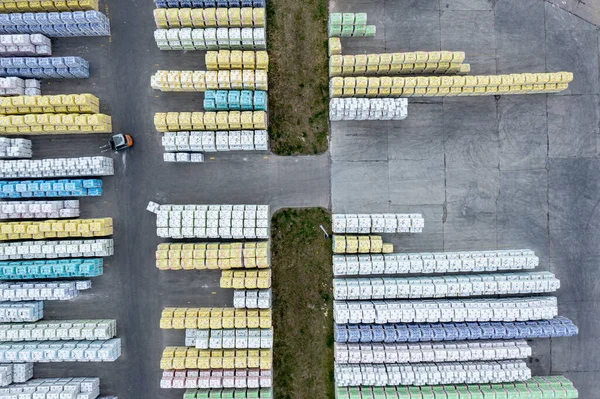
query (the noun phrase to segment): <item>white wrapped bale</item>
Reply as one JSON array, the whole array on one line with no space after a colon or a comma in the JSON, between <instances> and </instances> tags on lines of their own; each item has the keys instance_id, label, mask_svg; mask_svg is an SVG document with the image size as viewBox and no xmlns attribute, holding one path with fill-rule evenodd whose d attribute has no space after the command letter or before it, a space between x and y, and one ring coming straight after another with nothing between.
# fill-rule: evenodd
<instances>
[{"instance_id":1,"label":"white wrapped bale","mask_svg":"<svg viewBox=\"0 0 600 399\"><path fill-rule=\"evenodd\" d=\"M103 157L82 157L78 158L61 158L37 160L8 160L0 161L0 178L18 178L55 177L88 176L106 176L114 174L114 163L111 158Z\"/></svg>"},{"instance_id":2,"label":"white wrapped bale","mask_svg":"<svg viewBox=\"0 0 600 399\"><path fill-rule=\"evenodd\" d=\"M330 121L356 120L404 120L408 115L408 100L404 98L332 98L330 101Z\"/></svg>"},{"instance_id":3,"label":"white wrapped bale","mask_svg":"<svg viewBox=\"0 0 600 399\"><path fill-rule=\"evenodd\" d=\"M0 260L42 259L52 259L76 257L105 257L114 255L114 243L112 239L97 239L93 240L72 240L50 241L40 241L36 242L28 241L5 243L0 243Z\"/></svg>"},{"instance_id":4,"label":"white wrapped bale","mask_svg":"<svg viewBox=\"0 0 600 399\"><path fill-rule=\"evenodd\" d=\"M533 269L539 265L539 259L532 250L526 249L510 250L475 251L428 253L398 253L378 255L334 255L333 260L334 276L350 275L415 274L451 273L474 272L489 272Z\"/></svg>"},{"instance_id":5,"label":"white wrapped bale","mask_svg":"<svg viewBox=\"0 0 600 399\"><path fill-rule=\"evenodd\" d=\"M268 205L161 205L157 214L157 236L165 238L217 238L240 239L265 239L269 237L269 228L270 214Z\"/></svg>"}]
</instances>

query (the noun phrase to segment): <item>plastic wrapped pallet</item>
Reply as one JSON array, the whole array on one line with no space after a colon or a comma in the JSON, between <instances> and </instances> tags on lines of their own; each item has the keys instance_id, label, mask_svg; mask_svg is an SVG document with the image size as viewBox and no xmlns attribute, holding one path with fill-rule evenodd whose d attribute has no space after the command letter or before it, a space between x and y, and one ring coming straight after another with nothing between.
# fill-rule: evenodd
<instances>
[{"instance_id":1,"label":"plastic wrapped pallet","mask_svg":"<svg viewBox=\"0 0 600 399\"><path fill-rule=\"evenodd\" d=\"M234 308L252 308L267 309L271 307L272 300L272 296L271 289L238 289L234 291Z\"/></svg>"},{"instance_id":2,"label":"plastic wrapped pallet","mask_svg":"<svg viewBox=\"0 0 600 399\"><path fill-rule=\"evenodd\" d=\"M99 114L99 100L96 96L89 94L64 94L62 95L24 96L20 96L9 98L0 98L0 114L8 114L12 115L25 114L56 113L95 114ZM28 80L24 81L27 85Z\"/></svg>"},{"instance_id":3,"label":"plastic wrapped pallet","mask_svg":"<svg viewBox=\"0 0 600 399\"><path fill-rule=\"evenodd\" d=\"M0 364L0 387L4 387L9 385L13 383L13 369L11 365L7 364Z\"/></svg>"},{"instance_id":4,"label":"plastic wrapped pallet","mask_svg":"<svg viewBox=\"0 0 600 399\"><path fill-rule=\"evenodd\" d=\"M46 36L39 34L23 34L19 35L0 35L0 56L51 56L52 54L51 40Z\"/></svg>"},{"instance_id":5,"label":"plastic wrapped pallet","mask_svg":"<svg viewBox=\"0 0 600 399\"><path fill-rule=\"evenodd\" d=\"M195 131L214 130L266 130L268 123L266 111L221 111L219 112L180 112L156 113L154 117L155 127L159 132L197 130Z\"/></svg>"},{"instance_id":6,"label":"plastic wrapped pallet","mask_svg":"<svg viewBox=\"0 0 600 399\"><path fill-rule=\"evenodd\" d=\"M156 7L161 8L223 8L256 7L265 7L267 1L263 0L154 0Z\"/></svg>"},{"instance_id":7,"label":"plastic wrapped pallet","mask_svg":"<svg viewBox=\"0 0 600 399\"><path fill-rule=\"evenodd\" d=\"M335 37L330 37L328 40L328 53L329 57L342 54L341 40L339 38Z\"/></svg>"},{"instance_id":8,"label":"plastic wrapped pallet","mask_svg":"<svg viewBox=\"0 0 600 399\"><path fill-rule=\"evenodd\" d=\"M187 389L184 394L184 399L196 399L210 397L209 394L220 395L227 398L226 394L231 396L229 397L247 399L245 398L268 399L273 399L273 391L269 388L233 388L215 389L203 388L201 389Z\"/></svg>"},{"instance_id":9,"label":"plastic wrapped pallet","mask_svg":"<svg viewBox=\"0 0 600 399\"><path fill-rule=\"evenodd\" d=\"M516 249L514 250L476 251L464 252L416 253L401 253L377 255L334 255L333 260L333 271L336 276L350 275L419 274L477 272L488 272L533 269L539 265L539 259L531 249Z\"/></svg>"},{"instance_id":10,"label":"plastic wrapped pallet","mask_svg":"<svg viewBox=\"0 0 600 399\"><path fill-rule=\"evenodd\" d=\"M77 179L73 180L67 179L61 180L28 180L22 181L18 180L8 181L0 181L0 198L8 198L12 199L27 198L60 197L72 197L101 196L103 192L102 187L102 181L98 179ZM74 215L74 210L67 212Z\"/></svg>"},{"instance_id":11,"label":"plastic wrapped pallet","mask_svg":"<svg viewBox=\"0 0 600 399\"><path fill-rule=\"evenodd\" d=\"M11 375L12 383L24 383L33 378L33 363L16 363L14 364L7 363L0 365L4 368L9 368Z\"/></svg>"},{"instance_id":12,"label":"plastic wrapped pallet","mask_svg":"<svg viewBox=\"0 0 600 399\"><path fill-rule=\"evenodd\" d=\"M269 235L269 205L161 205L157 215L157 236L165 238L218 238L247 239L267 239ZM191 210L193 214L193 220L188 217Z\"/></svg>"},{"instance_id":13,"label":"plastic wrapped pallet","mask_svg":"<svg viewBox=\"0 0 600 399\"><path fill-rule=\"evenodd\" d=\"M557 317L549 320L518 322L481 322L459 323L422 323L400 324L336 324L334 328L334 336L335 342L346 343L368 343L372 342L383 343L429 342L501 339L528 339L562 337L574 336L578 334L578 329L571 320L563 317Z\"/></svg>"},{"instance_id":14,"label":"plastic wrapped pallet","mask_svg":"<svg viewBox=\"0 0 600 399\"><path fill-rule=\"evenodd\" d=\"M338 54L330 55L329 72L330 76L387 75L410 74L466 74L470 72L470 65L464 63L465 53L461 52L440 51L426 52L391 53L377 54L342 55L340 50Z\"/></svg>"},{"instance_id":15,"label":"plastic wrapped pallet","mask_svg":"<svg viewBox=\"0 0 600 399\"><path fill-rule=\"evenodd\" d=\"M407 99L401 98L370 99L364 98L334 98L330 100L330 120L334 121L349 120L404 120L408 115L408 103Z\"/></svg>"},{"instance_id":16,"label":"plastic wrapped pallet","mask_svg":"<svg viewBox=\"0 0 600 399\"><path fill-rule=\"evenodd\" d=\"M161 388L165 389L198 388L198 390L183 397L188 398L210 398L208 391L212 395L222 394L227 396L219 396L232 398L235 391L235 398L272 398L272 393L271 389L273 381L272 371L255 368L242 369L238 368L221 370L209 369L164 370L160 384Z\"/></svg>"},{"instance_id":17,"label":"plastic wrapped pallet","mask_svg":"<svg viewBox=\"0 0 600 399\"><path fill-rule=\"evenodd\" d=\"M166 162L189 163L204 163L204 155L197 153L191 153L193 154L187 153L178 152L176 153L163 153L163 160Z\"/></svg>"},{"instance_id":18,"label":"plastic wrapped pallet","mask_svg":"<svg viewBox=\"0 0 600 399\"><path fill-rule=\"evenodd\" d=\"M151 88L165 92L202 92L208 90L255 90L266 91L268 87L267 71L263 70L251 70L192 71L162 70L157 71L151 78Z\"/></svg>"},{"instance_id":19,"label":"plastic wrapped pallet","mask_svg":"<svg viewBox=\"0 0 600 399\"><path fill-rule=\"evenodd\" d=\"M31 301L29 302L0 302L0 322L4 323L19 322L35 322L43 318L44 314L43 310L44 306L42 301Z\"/></svg>"},{"instance_id":20,"label":"plastic wrapped pallet","mask_svg":"<svg viewBox=\"0 0 600 399\"><path fill-rule=\"evenodd\" d=\"M155 40L160 50L216 50L220 49L243 50L266 50L266 33L264 28L208 28L204 29L190 28L172 28L170 29L159 29L155 30L154 35Z\"/></svg>"},{"instance_id":21,"label":"plastic wrapped pallet","mask_svg":"<svg viewBox=\"0 0 600 399\"><path fill-rule=\"evenodd\" d=\"M102 114L62 114L44 113L42 114L10 115L0 116L0 133L7 135L13 134L18 135L48 135L53 134L112 133L112 121L110 116Z\"/></svg>"},{"instance_id":22,"label":"plastic wrapped pallet","mask_svg":"<svg viewBox=\"0 0 600 399\"><path fill-rule=\"evenodd\" d=\"M71 200L69 201L14 201L8 202L4 201L0 201L0 219L34 219L57 218L74 218L79 217L79 200Z\"/></svg>"},{"instance_id":23,"label":"plastic wrapped pallet","mask_svg":"<svg viewBox=\"0 0 600 399\"><path fill-rule=\"evenodd\" d=\"M231 110L238 111L251 111L256 110L263 111L267 111L267 95L266 91L260 90L207 90L204 95L204 109L207 111L227 111Z\"/></svg>"},{"instance_id":24,"label":"plastic wrapped pallet","mask_svg":"<svg viewBox=\"0 0 600 399\"><path fill-rule=\"evenodd\" d=\"M422 232L424 225L424 217L420 214L333 214L333 233L365 234L374 233L407 233L405 232L417 233Z\"/></svg>"},{"instance_id":25,"label":"plastic wrapped pallet","mask_svg":"<svg viewBox=\"0 0 600 399\"><path fill-rule=\"evenodd\" d=\"M0 260L6 260L35 259L52 259L78 257L103 257L112 256L114 252L114 244L112 239L97 239L93 240L72 240L50 241L31 241L4 243L0 243Z\"/></svg>"},{"instance_id":26,"label":"plastic wrapped pallet","mask_svg":"<svg viewBox=\"0 0 600 399\"><path fill-rule=\"evenodd\" d=\"M96 398L99 394L100 383L98 378L86 378L72 378L32 379L23 384L14 384L7 387L11 395L26 395L34 397L47 398L55 394L60 395L67 394L69 398Z\"/></svg>"},{"instance_id":27,"label":"plastic wrapped pallet","mask_svg":"<svg viewBox=\"0 0 600 399\"><path fill-rule=\"evenodd\" d=\"M33 378L33 363L18 363L16 364L0 364L0 386L5 387L11 384L16 383L23 383Z\"/></svg>"},{"instance_id":28,"label":"plastic wrapped pallet","mask_svg":"<svg viewBox=\"0 0 600 399\"><path fill-rule=\"evenodd\" d=\"M31 158L33 154L32 153L32 147L31 140L23 139L13 139L2 137L0 137L0 158Z\"/></svg>"},{"instance_id":29,"label":"plastic wrapped pallet","mask_svg":"<svg viewBox=\"0 0 600 399\"><path fill-rule=\"evenodd\" d=\"M3 78L0 78L0 100L1 102L6 101L1 97L18 96L36 96L41 94L41 88L40 81L35 79L24 79L17 77L7 77Z\"/></svg>"},{"instance_id":30,"label":"plastic wrapped pallet","mask_svg":"<svg viewBox=\"0 0 600 399\"><path fill-rule=\"evenodd\" d=\"M476 341L441 343L380 344L376 343L346 344L336 343L334 347L335 359L336 364L396 364L438 362L506 360L513 359L524 359L532 356L532 350L525 340L498 340L494 341Z\"/></svg>"},{"instance_id":31,"label":"plastic wrapped pallet","mask_svg":"<svg viewBox=\"0 0 600 399\"><path fill-rule=\"evenodd\" d=\"M268 53L264 51L218 50L220 51L207 51L205 58L205 62L206 66L209 71L222 70L251 69L267 70L269 61Z\"/></svg>"},{"instance_id":32,"label":"plastic wrapped pallet","mask_svg":"<svg viewBox=\"0 0 600 399\"><path fill-rule=\"evenodd\" d=\"M24 362L43 363L74 362L112 362L119 358L121 354L121 340L117 338L107 340L87 341L81 340L72 342L54 342L50 343L42 341L33 341L25 343L0 343L0 361L7 363L13 362L18 363Z\"/></svg>"},{"instance_id":33,"label":"plastic wrapped pallet","mask_svg":"<svg viewBox=\"0 0 600 399\"><path fill-rule=\"evenodd\" d=\"M363 399L378 397L416 399L436 396L458 399L470 399L474 397L492 398L505 397L517 399L530 399L536 397L540 398L571 399L579 398L578 392L570 381L560 375L550 377L533 377L526 381L522 381L517 384L513 383L483 384L466 384L453 385L449 384L438 386L397 386L375 387L371 386L351 387L337 387L335 396L339 399ZM191 396L185 399L192 399L195 397Z\"/></svg>"},{"instance_id":34,"label":"plastic wrapped pallet","mask_svg":"<svg viewBox=\"0 0 600 399\"><path fill-rule=\"evenodd\" d=\"M504 75L433 76L405 77L335 77L330 79L330 97L334 98L341 97L426 97L449 96L475 96L521 94L556 93L566 90L573 77L572 72L558 72L554 73L528 73ZM366 90L359 90L358 82L365 82Z\"/></svg>"},{"instance_id":35,"label":"plastic wrapped pallet","mask_svg":"<svg viewBox=\"0 0 600 399\"><path fill-rule=\"evenodd\" d=\"M179 132L165 132L162 138L162 143L165 151L172 152L184 151L189 152L212 152L235 151L264 151L268 150L268 134L266 130L245 130L241 131L201 131Z\"/></svg>"},{"instance_id":36,"label":"plastic wrapped pallet","mask_svg":"<svg viewBox=\"0 0 600 399\"><path fill-rule=\"evenodd\" d=\"M254 310L226 308L165 308L161 314L160 329L208 329L212 330L231 329L254 329L258 328L263 329L268 329L272 328L272 316L271 309L258 309Z\"/></svg>"},{"instance_id":37,"label":"plastic wrapped pallet","mask_svg":"<svg viewBox=\"0 0 600 399\"><path fill-rule=\"evenodd\" d=\"M247 289L266 289L271 287L271 269L266 270L255 270L251 271L245 270L240 270L232 271L230 270L222 271L220 281L220 288Z\"/></svg>"},{"instance_id":38,"label":"plastic wrapped pallet","mask_svg":"<svg viewBox=\"0 0 600 399\"><path fill-rule=\"evenodd\" d=\"M367 13L329 13L328 30L328 35L331 37L374 37L376 33L376 29L374 25L367 25Z\"/></svg>"},{"instance_id":39,"label":"plastic wrapped pallet","mask_svg":"<svg viewBox=\"0 0 600 399\"><path fill-rule=\"evenodd\" d=\"M228 243L164 243L159 245L156 252L156 266L161 270L188 270L241 269L268 268L270 264L268 242ZM182 216L182 224L191 224L194 216L193 211L185 211L189 212Z\"/></svg>"},{"instance_id":40,"label":"plastic wrapped pallet","mask_svg":"<svg viewBox=\"0 0 600 399\"><path fill-rule=\"evenodd\" d=\"M32 341L61 341L84 340L107 340L115 337L116 333L116 320L52 320L42 322L22 324L15 323L0 325L0 341L5 342Z\"/></svg>"},{"instance_id":41,"label":"plastic wrapped pallet","mask_svg":"<svg viewBox=\"0 0 600 399\"><path fill-rule=\"evenodd\" d=\"M114 174L114 164L113 159L105 157L82 157L78 158L60 158L36 160L6 160L0 161L0 178L18 178L22 177L29 178L43 177L82 176L108 176Z\"/></svg>"},{"instance_id":42,"label":"plastic wrapped pallet","mask_svg":"<svg viewBox=\"0 0 600 399\"><path fill-rule=\"evenodd\" d=\"M393 253L393 245L389 243L383 243L383 240L381 236L356 236L334 235L332 240L333 252L335 254L345 254L343 253L354 254L359 253L363 254L374 253L378 254L385 253Z\"/></svg>"},{"instance_id":43,"label":"plastic wrapped pallet","mask_svg":"<svg viewBox=\"0 0 600 399\"><path fill-rule=\"evenodd\" d=\"M410 300L366 301L334 301L334 321L339 324L358 323L371 324L437 322L470 322L549 320L558 315L556 297L539 296L541 297L493 298L473 299L437 299L428 301Z\"/></svg>"},{"instance_id":44,"label":"plastic wrapped pallet","mask_svg":"<svg viewBox=\"0 0 600 399\"><path fill-rule=\"evenodd\" d=\"M110 36L110 24L108 18L103 14L98 11L91 10L89 11L82 11L52 12L20 13L0 14L0 33L5 34L42 34L48 37L103 36Z\"/></svg>"},{"instance_id":45,"label":"plastic wrapped pallet","mask_svg":"<svg viewBox=\"0 0 600 399\"><path fill-rule=\"evenodd\" d=\"M269 328L261 329L260 328L250 329L243 328L241 329L211 330L186 329L186 346L196 347L198 349L271 349L273 345L273 330Z\"/></svg>"},{"instance_id":46,"label":"plastic wrapped pallet","mask_svg":"<svg viewBox=\"0 0 600 399\"><path fill-rule=\"evenodd\" d=\"M241 7L243 8L221 8L217 9L213 8L196 9L184 8L169 8L171 9L158 8L154 10L154 18L157 28L211 28L222 27L226 28L257 27L265 27L265 8Z\"/></svg>"},{"instance_id":47,"label":"plastic wrapped pallet","mask_svg":"<svg viewBox=\"0 0 600 399\"><path fill-rule=\"evenodd\" d=\"M46 220L42 222L33 221L19 222L0 222L0 241L25 239L34 240L40 240L59 237L63 238L70 237L99 237L113 235L113 229L112 218L98 218L94 219L56 220Z\"/></svg>"},{"instance_id":48,"label":"plastic wrapped pallet","mask_svg":"<svg viewBox=\"0 0 600 399\"><path fill-rule=\"evenodd\" d=\"M531 376L531 371L523 360L502 360L504 361L431 363L389 365L368 364L354 365L344 365L336 364L334 370L337 386L356 386L417 385L466 384L502 383L529 380Z\"/></svg>"},{"instance_id":49,"label":"plastic wrapped pallet","mask_svg":"<svg viewBox=\"0 0 600 399\"><path fill-rule=\"evenodd\" d=\"M44 79L79 78L89 78L89 63L84 59L80 57L48 57L44 58L26 57L14 57L10 58L0 58L0 77L14 77ZM0 20L3 15L4 14L0 14Z\"/></svg>"},{"instance_id":50,"label":"plastic wrapped pallet","mask_svg":"<svg viewBox=\"0 0 600 399\"><path fill-rule=\"evenodd\" d=\"M166 347L163 352L160 363L161 370L208 369L253 369L270 370L272 367L272 352L270 349L248 350L200 350L195 348L185 347ZM0 360L1 358L1 350L2 344L0 344Z\"/></svg>"},{"instance_id":51,"label":"plastic wrapped pallet","mask_svg":"<svg viewBox=\"0 0 600 399\"><path fill-rule=\"evenodd\" d=\"M0 279L7 280L47 279L52 278L89 277L96 277L103 274L103 260L98 258L77 259L58 260L28 261L6 262L0 262Z\"/></svg>"},{"instance_id":52,"label":"plastic wrapped pallet","mask_svg":"<svg viewBox=\"0 0 600 399\"><path fill-rule=\"evenodd\" d=\"M44 300L69 300L78 296L80 290L90 289L91 285L89 280L81 281L55 281L48 283L34 282L36 283L0 283L0 300L5 301L21 301Z\"/></svg>"},{"instance_id":53,"label":"plastic wrapped pallet","mask_svg":"<svg viewBox=\"0 0 600 399\"><path fill-rule=\"evenodd\" d=\"M430 298L512 295L519 294L533 294L548 293L556 291L560 288L560 282L552 272L522 272L520 273L509 273L435 276L431 277L406 277L398 278L394 277L374 278L337 278L333 280L334 298L338 300L349 300Z\"/></svg>"},{"instance_id":54,"label":"plastic wrapped pallet","mask_svg":"<svg viewBox=\"0 0 600 399\"><path fill-rule=\"evenodd\" d=\"M0 13L27 12L35 12L46 11L50 12L63 11L77 11L98 10L99 3L98 0L74 0L68 1L54 0L38 1L32 0L14 1L4 0L0 2Z\"/></svg>"}]
</instances>

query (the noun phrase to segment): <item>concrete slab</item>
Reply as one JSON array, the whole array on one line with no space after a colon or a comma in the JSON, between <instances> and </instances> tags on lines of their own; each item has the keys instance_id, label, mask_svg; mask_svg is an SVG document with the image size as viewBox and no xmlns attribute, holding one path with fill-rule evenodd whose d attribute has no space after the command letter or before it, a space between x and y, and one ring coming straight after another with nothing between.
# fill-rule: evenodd
<instances>
[{"instance_id":1,"label":"concrete slab","mask_svg":"<svg viewBox=\"0 0 600 399\"><path fill-rule=\"evenodd\" d=\"M440 8L443 9L457 11L492 11L494 8L494 0L459 0L455 1L445 0L440 0Z\"/></svg>"},{"instance_id":2,"label":"concrete slab","mask_svg":"<svg viewBox=\"0 0 600 399\"><path fill-rule=\"evenodd\" d=\"M448 213L444 225L445 243L459 244L463 242L479 242L480 245L495 248L497 244L496 225L497 200L499 193L499 174L497 169L480 168L476 169L447 169L446 174L446 204Z\"/></svg>"},{"instance_id":3,"label":"concrete slab","mask_svg":"<svg viewBox=\"0 0 600 399\"><path fill-rule=\"evenodd\" d=\"M596 298L600 297L600 288L597 283L598 275L598 266L600 263L600 257L588 256L582 255L577 259L570 259L560 253L556 253L550 260L550 269L561 281L561 288L557 295L561 303L576 303L586 301L590 298Z\"/></svg>"},{"instance_id":4,"label":"concrete slab","mask_svg":"<svg viewBox=\"0 0 600 399\"><path fill-rule=\"evenodd\" d=\"M600 335L600 315L594 311L600 304L598 300L589 298L585 301L575 302L563 302L559 301L559 312L571 318L579 327L579 335L574 337L552 339L552 373L560 373L573 371L584 372L590 371L593 372L597 371L600 360L597 356L590 356L590 351L594 351ZM581 385L576 385L576 387L583 386L585 391L591 386L595 386L594 381L580 381Z\"/></svg>"},{"instance_id":5,"label":"concrete slab","mask_svg":"<svg viewBox=\"0 0 600 399\"><path fill-rule=\"evenodd\" d=\"M444 117L444 141L446 157L446 169L469 169L498 167L500 150L497 114L497 105L494 97L482 97L477 99L465 97L445 98L443 109Z\"/></svg>"},{"instance_id":6,"label":"concrete slab","mask_svg":"<svg viewBox=\"0 0 600 399\"><path fill-rule=\"evenodd\" d=\"M496 52L497 73L514 73L523 71L546 72L545 49L545 5L543 1L527 2L515 0L496 1L495 8Z\"/></svg>"},{"instance_id":7,"label":"concrete slab","mask_svg":"<svg viewBox=\"0 0 600 399\"><path fill-rule=\"evenodd\" d=\"M398 7L386 3L385 12L385 33L386 47L387 51L395 52L400 51L433 51L440 50L441 27L438 9L436 7L437 1L427 2L421 6L411 7L405 5ZM428 32L425 34L415 34L415 32Z\"/></svg>"},{"instance_id":8,"label":"concrete slab","mask_svg":"<svg viewBox=\"0 0 600 399\"><path fill-rule=\"evenodd\" d=\"M444 142L443 107L441 102L431 103L426 102L422 103L413 102L410 104L411 116L402 122L386 122L388 134L388 157L390 161L410 161L419 162L421 166L443 169L444 165ZM375 127L375 123L370 123L371 130ZM337 123L331 125L335 128Z\"/></svg>"},{"instance_id":9,"label":"concrete slab","mask_svg":"<svg viewBox=\"0 0 600 399\"><path fill-rule=\"evenodd\" d=\"M343 121L332 125L331 130L331 158L335 161L385 161L388 157L388 136L386 127L375 131L369 127L371 123L362 121Z\"/></svg>"},{"instance_id":10,"label":"concrete slab","mask_svg":"<svg viewBox=\"0 0 600 399\"><path fill-rule=\"evenodd\" d=\"M427 221L423 233L415 234L388 234L384 235L384 242L390 242L394 244L394 248L396 252L418 252L443 251L444 245L444 225L445 209L443 205L413 205L399 204L393 201L390 204L390 210L395 212L399 211L409 213L421 213Z\"/></svg>"},{"instance_id":11,"label":"concrete slab","mask_svg":"<svg viewBox=\"0 0 600 399\"><path fill-rule=\"evenodd\" d=\"M340 161L332 164L331 171L332 181L331 188L333 209L339 213L357 213L361 212L365 209L370 209L373 213L389 211L389 182L388 167L386 162L356 162Z\"/></svg>"},{"instance_id":12,"label":"concrete slab","mask_svg":"<svg viewBox=\"0 0 600 399\"><path fill-rule=\"evenodd\" d=\"M440 13L441 35L441 46L443 50L456 51L465 51L467 55L465 62L471 64L471 74L496 74L496 52L495 43L496 39L494 27L494 14L491 10L481 11L455 11L445 10Z\"/></svg>"},{"instance_id":13,"label":"concrete slab","mask_svg":"<svg viewBox=\"0 0 600 399\"><path fill-rule=\"evenodd\" d=\"M595 232L600 228L600 214L598 210L598 203L600 199L600 186L596 178L600 164L600 160L574 159L552 159L550 163L549 176L549 194L550 230L580 229Z\"/></svg>"},{"instance_id":14,"label":"concrete slab","mask_svg":"<svg viewBox=\"0 0 600 399\"><path fill-rule=\"evenodd\" d=\"M398 205L406 205L421 204L426 205L439 204L443 204L445 200L444 190L445 178L445 174L443 168L424 166L418 161L395 161L393 160L389 162L389 193L391 201Z\"/></svg>"},{"instance_id":15,"label":"concrete slab","mask_svg":"<svg viewBox=\"0 0 600 399\"><path fill-rule=\"evenodd\" d=\"M578 27L584 24L578 23L577 18L584 20L596 26L600 26L600 3L593 1L569 0L547 0L548 5L551 5L555 8L560 8L563 12L561 18L571 23L573 27Z\"/></svg>"},{"instance_id":16,"label":"concrete slab","mask_svg":"<svg viewBox=\"0 0 600 399\"><path fill-rule=\"evenodd\" d=\"M548 124L547 117L547 97L543 95L533 95L529 96L503 96L498 101L498 120L500 151L500 170L516 170L545 168L547 161Z\"/></svg>"},{"instance_id":17,"label":"concrete slab","mask_svg":"<svg viewBox=\"0 0 600 399\"><path fill-rule=\"evenodd\" d=\"M600 153L600 98L596 95L564 96L549 97L547 102L548 110L548 117L549 156L553 158L567 158L574 157L583 158L598 157Z\"/></svg>"},{"instance_id":18,"label":"concrete slab","mask_svg":"<svg viewBox=\"0 0 600 399\"><path fill-rule=\"evenodd\" d=\"M598 90L598 58L595 52L598 45L598 37L597 32L585 30L559 31L547 30L546 43L547 50L546 59L546 64L548 71L554 72L568 70L574 72L574 78L568 89L560 95L575 94L596 94Z\"/></svg>"}]
</instances>

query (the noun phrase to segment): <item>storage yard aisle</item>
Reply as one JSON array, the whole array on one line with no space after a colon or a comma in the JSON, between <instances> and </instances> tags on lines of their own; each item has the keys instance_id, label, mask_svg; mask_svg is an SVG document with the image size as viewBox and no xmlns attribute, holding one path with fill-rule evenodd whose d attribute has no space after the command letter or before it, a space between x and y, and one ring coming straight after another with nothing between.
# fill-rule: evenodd
<instances>
[{"instance_id":1,"label":"storage yard aisle","mask_svg":"<svg viewBox=\"0 0 600 399\"><path fill-rule=\"evenodd\" d=\"M157 244L155 215L145 210L148 201L168 203L269 203L273 212L283 206L330 206L329 156L292 158L261 154L220 153L203 164L165 164L162 157L161 134L156 132L153 122L153 113L168 110L202 110L202 93L161 93L150 88L150 76L159 69L204 69L204 52L161 52L154 41L153 0L105 0L101 5L111 20L112 38L66 38L55 41L54 52L59 56L75 54L87 59L91 66L91 78L84 81L53 81L43 88L46 93L91 92L102 99L102 111L113 116L114 131L131 134L136 142L132 149L115 155L115 176L104 179L104 195L92 204L85 198L81 200L85 213L81 217L112 216L115 222L115 255L108 260L104 275L94 279L92 292L71 301L47 304L48 318L117 318L118 335L123 339L122 357L110 365L77 363L36 364L36 375L42 377L69 375L100 376L103 393L126 398L181 398L182 390L160 390L159 360L165 346L182 344L184 331L165 331L158 329L161 310L168 306L231 306L233 292L218 288L220 273L161 273L155 266L154 254ZM97 155L106 136L35 137L31 138L37 148L36 157L60 157L68 154Z\"/></svg>"}]
</instances>

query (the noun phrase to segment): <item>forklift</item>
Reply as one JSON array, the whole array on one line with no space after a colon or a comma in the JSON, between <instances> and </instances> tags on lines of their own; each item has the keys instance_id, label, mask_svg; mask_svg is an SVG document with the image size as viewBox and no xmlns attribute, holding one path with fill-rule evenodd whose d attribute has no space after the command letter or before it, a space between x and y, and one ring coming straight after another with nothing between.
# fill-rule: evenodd
<instances>
[{"instance_id":1,"label":"forklift","mask_svg":"<svg viewBox=\"0 0 600 399\"><path fill-rule=\"evenodd\" d=\"M129 148L133 146L133 140L131 136L127 134L116 134L109 138L107 145L101 146L101 152L105 152L111 150L118 152Z\"/></svg>"}]
</instances>

